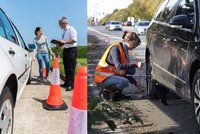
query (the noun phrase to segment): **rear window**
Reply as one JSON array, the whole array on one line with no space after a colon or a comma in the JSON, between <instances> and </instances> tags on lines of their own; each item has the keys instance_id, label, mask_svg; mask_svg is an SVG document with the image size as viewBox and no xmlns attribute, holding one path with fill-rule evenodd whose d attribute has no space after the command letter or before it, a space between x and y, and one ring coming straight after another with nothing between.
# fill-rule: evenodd
<instances>
[{"instance_id":1,"label":"rear window","mask_svg":"<svg viewBox=\"0 0 200 134\"><path fill-rule=\"evenodd\" d=\"M118 22L111 22L111 24L121 24Z\"/></svg>"}]
</instances>

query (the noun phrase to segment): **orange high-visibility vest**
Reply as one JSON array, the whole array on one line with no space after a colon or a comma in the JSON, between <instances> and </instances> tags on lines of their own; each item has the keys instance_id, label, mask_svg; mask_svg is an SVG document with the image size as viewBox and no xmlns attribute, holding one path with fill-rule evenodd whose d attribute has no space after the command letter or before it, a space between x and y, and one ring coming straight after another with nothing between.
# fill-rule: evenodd
<instances>
[{"instance_id":1,"label":"orange high-visibility vest","mask_svg":"<svg viewBox=\"0 0 200 134\"><path fill-rule=\"evenodd\" d=\"M112 47L117 45L117 48L118 46L121 61L119 62L122 64L127 64L128 62L125 56L125 53L122 46L122 42L121 44L120 42L112 45L106 50L98 64L95 71L94 77L94 81L98 83L101 83L110 76L114 75L123 76L125 75L126 70L119 70L113 65L109 65L111 64L107 63L107 60L106 60L110 51L110 50Z\"/></svg>"}]
</instances>

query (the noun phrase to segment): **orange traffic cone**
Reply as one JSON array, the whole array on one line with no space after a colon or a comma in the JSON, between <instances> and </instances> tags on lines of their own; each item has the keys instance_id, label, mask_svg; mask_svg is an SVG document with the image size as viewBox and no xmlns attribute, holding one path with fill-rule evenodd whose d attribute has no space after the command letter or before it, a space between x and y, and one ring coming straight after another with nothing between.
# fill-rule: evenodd
<instances>
[{"instance_id":1,"label":"orange traffic cone","mask_svg":"<svg viewBox=\"0 0 200 134\"><path fill-rule=\"evenodd\" d=\"M59 65L59 60L60 59L56 58L55 57L53 69L53 73L51 78L50 93L47 100L43 101L43 108L49 110L65 110L69 107L67 105L63 100L61 94L60 80Z\"/></svg>"},{"instance_id":2,"label":"orange traffic cone","mask_svg":"<svg viewBox=\"0 0 200 134\"><path fill-rule=\"evenodd\" d=\"M109 44L110 44L110 41L108 36L107 35L104 41L104 43Z\"/></svg>"},{"instance_id":3,"label":"orange traffic cone","mask_svg":"<svg viewBox=\"0 0 200 134\"><path fill-rule=\"evenodd\" d=\"M70 112L69 124L68 129L68 134L87 134L87 67L79 67L78 70L77 74L75 78L74 89L73 93L72 104Z\"/></svg>"},{"instance_id":4,"label":"orange traffic cone","mask_svg":"<svg viewBox=\"0 0 200 134\"><path fill-rule=\"evenodd\" d=\"M46 68L44 60L42 60L42 73L44 79L46 76Z\"/></svg>"}]
</instances>

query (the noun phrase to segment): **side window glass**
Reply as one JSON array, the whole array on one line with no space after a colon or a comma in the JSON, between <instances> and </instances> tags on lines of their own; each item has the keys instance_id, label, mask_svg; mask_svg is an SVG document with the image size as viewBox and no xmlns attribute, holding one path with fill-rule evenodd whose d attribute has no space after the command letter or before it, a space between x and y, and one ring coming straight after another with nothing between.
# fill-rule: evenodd
<instances>
[{"instance_id":1,"label":"side window glass","mask_svg":"<svg viewBox=\"0 0 200 134\"><path fill-rule=\"evenodd\" d=\"M175 10L177 2L177 0L170 0L167 4L162 14L161 21L164 22L168 23L171 18L175 15Z\"/></svg>"},{"instance_id":2,"label":"side window glass","mask_svg":"<svg viewBox=\"0 0 200 134\"><path fill-rule=\"evenodd\" d=\"M16 44L18 44L18 42L15 34L13 30L12 26L11 26L9 21L5 15L1 10L0 12L0 18L2 21L2 23L4 27L6 35L6 38L10 41Z\"/></svg>"},{"instance_id":3,"label":"side window glass","mask_svg":"<svg viewBox=\"0 0 200 134\"><path fill-rule=\"evenodd\" d=\"M154 18L156 21L160 21L162 16L163 11L165 7L168 2L168 0L165 0L160 6L157 12L154 17Z\"/></svg>"},{"instance_id":4,"label":"side window glass","mask_svg":"<svg viewBox=\"0 0 200 134\"><path fill-rule=\"evenodd\" d=\"M5 38L6 38L6 35L2 24L0 20L0 36L1 36Z\"/></svg>"},{"instance_id":5,"label":"side window glass","mask_svg":"<svg viewBox=\"0 0 200 134\"><path fill-rule=\"evenodd\" d=\"M22 37L21 36L21 35L13 23L12 22L13 27L18 39L19 39L19 45L23 48L25 49L26 47L25 48L25 43Z\"/></svg>"},{"instance_id":6,"label":"side window glass","mask_svg":"<svg viewBox=\"0 0 200 134\"><path fill-rule=\"evenodd\" d=\"M194 5L194 0L180 0L180 2L177 9L176 14L177 15L187 15L189 19L191 30L193 27L195 22L195 18Z\"/></svg>"}]
</instances>

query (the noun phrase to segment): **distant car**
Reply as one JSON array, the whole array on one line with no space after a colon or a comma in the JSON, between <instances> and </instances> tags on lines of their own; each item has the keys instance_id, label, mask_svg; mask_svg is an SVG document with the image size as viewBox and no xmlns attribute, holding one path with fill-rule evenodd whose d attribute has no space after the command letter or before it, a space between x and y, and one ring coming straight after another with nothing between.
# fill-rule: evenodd
<instances>
[{"instance_id":1,"label":"distant car","mask_svg":"<svg viewBox=\"0 0 200 134\"><path fill-rule=\"evenodd\" d=\"M136 19L132 24L133 28L134 27L137 25L138 21Z\"/></svg>"},{"instance_id":2,"label":"distant car","mask_svg":"<svg viewBox=\"0 0 200 134\"><path fill-rule=\"evenodd\" d=\"M150 23L150 21L139 21L135 27L138 35L145 35L146 33L146 31Z\"/></svg>"},{"instance_id":3,"label":"distant car","mask_svg":"<svg viewBox=\"0 0 200 134\"><path fill-rule=\"evenodd\" d=\"M122 26L120 22L118 21L110 21L110 23L108 27L109 32L110 31L115 30L122 30Z\"/></svg>"},{"instance_id":4,"label":"distant car","mask_svg":"<svg viewBox=\"0 0 200 134\"><path fill-rule=\"evenodd\" d=\"M23 39L18 31L12 22L7 17L4 12L0 9L0 65L1 63L0 70L0 123L0 133L3 134L12 134L13 132L14 109L15 104L18 99L22 93L25 86L31 82L31 68L32 62L31 58L30 53L31 50L26 46Z\"/></svg>"},{"instance_id":5,"label":"distant car","mask_svg":"<svg viewBox=\"0 0 200 134\"><path fill-rule=\"evenodd\" d=\"M132 26L132 22L131 21L127 21L126 23L125 21L125 26Z\"/></svg>"},{"instance_id":6,"label":"distant car","mask_svg":"<svg viewBox=\"0 0 200 134\"><path fill-rule=\"evenodd\" d=\"M106 29L110 28L109 27L110 22L108 21L109 22L105 22L105 24L104 24Z\"/></svg>"}]
</instances>

